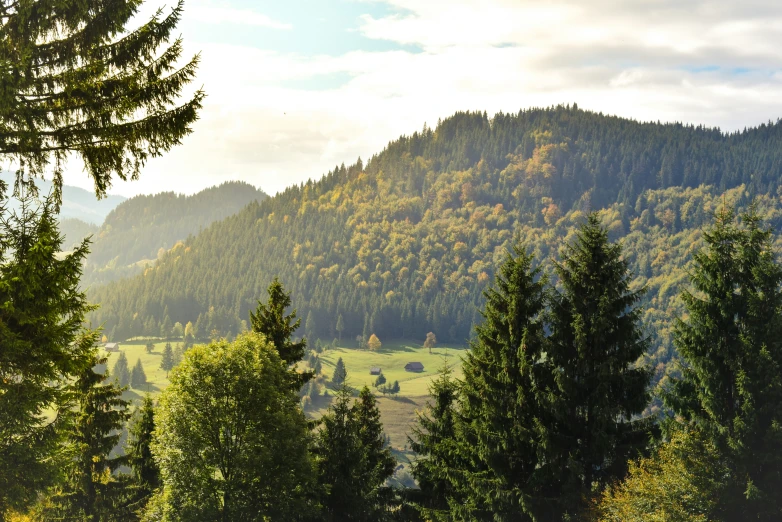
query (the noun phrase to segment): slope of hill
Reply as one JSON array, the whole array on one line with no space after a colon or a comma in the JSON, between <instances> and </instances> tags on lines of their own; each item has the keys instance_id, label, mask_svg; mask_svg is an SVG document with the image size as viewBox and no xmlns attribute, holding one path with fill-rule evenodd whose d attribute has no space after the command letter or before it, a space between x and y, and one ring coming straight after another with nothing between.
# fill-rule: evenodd
<instances>
[{"instance_id":1,"label":"slope of hill","mask_svg":"<svg viewBox=\"0 0 782 522\"><path fill-rule=\"evenodd\" d=\"M204 190L196 194L189 196L169 192L137 196L126 201L110 212L100 228L93 236L89 255L86 262L83 284L88 285L109 281L137 273L148 263L152 263L168 249L213 223L238 212L249 203L260 201L267 197L264 192L244 182L228 182Z\"/></svg>"},{"instance_id":2,"label":"slope of hill","mask_svg":"<svg viewBox=\"0 0 782 522\"><path fill-rule=\"evenodd\" d=\"M485 290L507 247L517 237L547 265L590 209L603 209L603 218L613 237L624 239L627 259L637 275L636 284L647 286L645 319L655 340L653 360L666 361L672 352L666 327L679 310L678 293L686 277L686 265L703 226L724 197L742 206L758 195L761 212L775 225L782 224L778 191L782 177L782 124L768 124L729 135L714 129L673 124L643 123L582 111L573 106L486 117L483 113L461 113L441 122L438 127L398 139L367 163L338 167L319 181L293 187L216 224L166 253L153 268L134 278L93 289L89 296L102 307L92 316L115 338L160 333L161 325L194 322L199 335L236 333L272 278L277 274L291 292L309 335L350 338L375 332L382 338L421 338L430 330L442 341L463 343L478 320ZM341 314L343 331L335 329Z\"/></svg>"},{"instance_id":3,"label":"slope of hill","mask_svg":"<svg viewBox=\"0 0 782 522\"><path fill-rule=\"evenodd\" d=\"M75 219L98 226L112 210L128 199L118 195L110 195L98 201L93 192L76 187L65 185L62 190L62 202L60 214L61 220L70 219ZM36 182L41 194L45 195L51 192L52 186L50 182L40 180ZM15 179L13 173L1 172L0 179L12 187ZM11 199L11 209L15 208L15 201Z\"/></svg>"}]
</instances>

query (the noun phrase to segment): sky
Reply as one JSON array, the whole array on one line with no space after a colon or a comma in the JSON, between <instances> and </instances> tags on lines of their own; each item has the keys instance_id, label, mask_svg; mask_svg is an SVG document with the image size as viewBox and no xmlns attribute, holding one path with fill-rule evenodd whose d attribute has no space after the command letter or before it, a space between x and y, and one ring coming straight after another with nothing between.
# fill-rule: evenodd
<instances>
[{"instance_id":1,"label":"sky","mask_svg":"<svg viewBox=\"0 0 782 522\"><path fill-rule=\"evenodd\" d=\"M576 103L582 108L647 121L677 121L738 130L782 117L782 2L763 0L186 0L180 28L188 56L201 52L201 63L194 87L203 87L207 95L200 119L182 145L146 165L138 181L115 183L110 192L127 196L169 190L189 194L228 180L244 180L273 194L292 184L318 178L337 165L378 154L388 142L462 110L517 112L526 108ZM90 188L92 182L75 162L66 173L67 184ZM162 4L162 0L147 0L139 21Z\"/></svg>"}]
</instances>

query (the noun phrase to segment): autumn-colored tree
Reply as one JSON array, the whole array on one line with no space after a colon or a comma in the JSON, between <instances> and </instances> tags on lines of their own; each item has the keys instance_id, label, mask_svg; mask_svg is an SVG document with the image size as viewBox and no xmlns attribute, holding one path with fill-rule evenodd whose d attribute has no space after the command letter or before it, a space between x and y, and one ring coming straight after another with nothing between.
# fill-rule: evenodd
<instances>
[{"instance_id":1,"label":"autumn-colored tree","mask_svg":"<svg viewBox=\"0 0 782 522\"><path fill-rule=\"evenodd\" d=\"M432 349L436 344L437 340L435 335L433 332L429 332L426 334L426 338L424 343L424 347L428 349L430 355L432 353Z\"/></svg>"},{"instance_id":2,"label":"autumn-colored tree","mask_svg":"<svg viewBox=\"0 0 782 522\"><path fill-rule=\"evenodd\" d=\"M379 338L374 334L372 334L369 339L367 343L369 349L373 351L377 351L381 348L382 344Z\"/></svg>"}]
</instances>

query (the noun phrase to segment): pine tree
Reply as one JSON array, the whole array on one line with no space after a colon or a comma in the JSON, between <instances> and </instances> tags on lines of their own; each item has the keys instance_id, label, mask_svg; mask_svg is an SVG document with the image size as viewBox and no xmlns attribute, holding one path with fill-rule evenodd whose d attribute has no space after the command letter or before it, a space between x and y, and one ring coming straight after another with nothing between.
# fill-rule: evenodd
<instances>
[{"instance_id":1,"label":"pine tree","mask_svg":"<svg viewBox=\"0 0 782 522\"><path fill-rule=\"evenodd\" d=\"M139 390L146 385L147 379L142 363L139 357L131 372L131 387L134 389Z\"/></svg>"},{"instance_id":2,"label":"pine tree","mask_svg":"<svg viewBox=\"0 0 782 522\"><path fill-rule=\"evenodd\" d=\"M337 387L341 386L345 382L347 373L344 363L341 356L336 363L332 378L332 382L333 386Z\"/></svg>"},{"instance_id":3,"label":"pine tree","mask_svg":"<svg viewBox=\"0 0 782 522\"><path fill-rule=\"evenodd\" d=\"M342 314L339 314L337 318L336 327L335 327L339 337L339 341L341 341L343 330L344 332L344 323L343 319Z\"/></svg>"},{"instance_id":4,"label":"pine tree","mask_svg":"<svg viewBox=\"0 0 782 522\"><path fill-rule=\"evenodd\" d=\"M58 220L48 199L39 207L29 199L23 199L18 213L10 216L0 209L0 520L12 509L23 511L56 476L58 446L61 425L72 405L68 384L80 375L84 368L92 364L94 343L98 340L98 332L83 329L86 315L92 308L79 288L79 277L89 248L86 241L77 244L70 254L62 255L63 241L57 229ZM0 186L0 202L6 196Z\"/></svg>"},{"instance_id":5,"label":"pine tree","mask_svg":"<svg viewBox=\"0 0 782 522\"><path fill-rule=\"evenodd\" d=\"M417 508L425 519L442 520L450 520L449 510L451 502L455 502L456 492L449 477L449 471L464 467L456 460L456 414L455 408L458 392L458 384L452 377L452 370L445 358L438 376L429 386L429 394L432 400L427 405L423 412L417 412L417 422L412 429L412 436L407 437L411 448L417 456L412 465L412 474L420 487L420 493L417 497Z\"/></svg>"},{"instance_id":6,"label":"pine tree","mask_svg":"<svg viewBox=\"0 0 782 522\"><path fill-rule=\"evenodd\" d=\"M386 383L386 378L381 372L376 379L374 383L374 387L377 388Z\"/></svg>"},{"instance_id":7,"label":"pine tree","mask_svg":"<svg viewBox=\"0 0 782 522\"><path fill-rule=\"evenodd\" d=\"M197 56L177 69L182 53L182 41L177 39L167 46L183 12L181 0L166 17L160 11L138 29L126 31L127 25L140 8L139 0L118 0L110 3L86 2L63 4L44 2L11 2L2 6L0 59L8 65L4 74L5 95L0 107L3 129L0 133L0 154L21 166L20 171L37 177L52 168L57 196L62 183L62 172L69 153L77 153L94 182L96 194L102 197L110 186L112 173L124 180L137 178L148 158L158 156L180 142L196 119L204 94L200 90L181 106L174 106L184 88L194 77L198 60Z\"/></svg>"},{"instance_id":8,"label":"pine tree","mask_svg":"<svg viewBox=\"0 0 782 522\"><path fill-rule=\"evenodd\" d=\"M107 383L108 375L100 375L88 367L73 386L79 400L73 426L67 435L74 456L67 473L67 480L62 490L54 494L49 500L45 520L73 520L98 521L116 517L127 509L123 504L127 497L127 484L125 480L111 475L117 468L127 462L126 456L110 457L112 450L118 443L123 426L128 417L126 409L128 403L121 398L122 390L114 385ZM106 359L95 358L95 365L105 365Z\"/></svg>"},{"instance_id":9,"label":"pine tree","mask_svg":"<svg viewBox=\"0 0 782 522\"><path fill-rule=\"evenodd\" d=\"M269 298L266 304L259 302L255 313L250 312L250 320L253 331L263 334L272 342L277 349L283 361L289 364L293 364L301 360L305 353L306 343L303 339L297 342L292 341L293 333L299 328L301 320L296 318L296 309L292 310L289 315L285 315L285 311L291 304L290 295L284 291L283 285L275 278L268 288Z\"/></svg>"},{"instance_id":10,"label":"pine tree","mask_svg":"<svg viewBox=\"0 0 782 522\"><path fill-rule=\"evenodd\" d=\"M454 477L456 490L464 502L453 506L454 515L459 519L494 520L530 520L539 508L534 503L540 496L536 474L540 466L538 425L542 416L540 393L542 363L545 351L542 315L544 311L545 278L540 277L540 268L533 268L533 258L517 245L506 257L498 273L493 287L485 292L486 304L482 314L484 322L476 327L476 338L464 361L463 406L457 429L460 458L467 464L464 472ZM447 470L439 469L438 473L445 474Z\"/></svg>"},{"instance_id":11,"label":"pine tree","mask_svg":"<svg viewBox=\"0 0 782 522\"><path fill-rule=\"evenodd\" d=\"M127 465L132 469L132 487L128 487L128 504L136 511L146 504L150 496L161 484L159 468L152 455L151 446L155 424L155 415L153 401L149 395L145 395L140 405L135 410L131 418L129 428L129 434L125 449L127 457Z\"/></svg>"},{"instance_id":12,"label":"pine tree","mask_svg":"<svg viewBox=\"0 0 782 522\"><path fill-rule=\"evenodd\" d=\"M166 314L162 322L161 327L160 335L165 339L169 339L171 337L173 328L173 324L170 317Z\"/></svg>"},{"instance_id":13,"label":"pine tree","mask_svg":"<svg viewBox=\"0 0 782 522\"><path fill-rule=\"evenodd\" d=\"M734 211L723 207L712 227L704 233L705 248L695 253L691 280L696 292L685 291L682 295L688 314L688 319L675 321L674 342L684 362L681 379L676 382L665 400L685 421L705 432L728 461L734 483L731 491L721 497L722 507L733 517L761 520L777 520L782 514L782 502L777 493L782 485L782 320L779 313L782 306L782 267L774 260L772 230L762 229L754 208L742 217L743 228L736 223Z\"/></svg>"},{"instance_id":14,"label":"pine tree","mask_svg":"<svg viewBox=\"0 0 782 522\"><path fill-rule=\"evenodd\" d=\"M111 372L119 386L124 388L130 385L131 379L131 373L126 355L124 351L121 351L117 360L115 363Z\"/></svg>"},{"instance_id":15,"label":"pine tree","mask_svg":"<svg viewBox=\"0 0 782 522\"><path fill-rule=\"evenodd\" d=\"M315 321L311 310L309 310L307 316L305 323L305 329L307 336L311 339L315 337Z\"/></svg>"},{"instance_id":16,"label":"pine tree","mask_svg":"<svg viewBox=\"0 0 782 522\"><path fill-rule=\"evenodd\" d=\"M395 395L398 394L401 390L398 380L395 380L392 386L391 385L390 393Z\"/></svg>"},{"instance_id":17,"label":"pine tree","mask_svg":"<svg viewBox=\"0 0 782 522\"><path fill-rule=\"evenodd\" d=\"M631 291L631 275L619 245L610 243L606 231L600 224L597 213L591 213L572 244L568 245L556 270L563 290L553 295L551 309L551 340L545 363L550 372L549 408L554 417L553 424L545 423L544 443L548 449L546 468L551 483L563 485L560 492L552 491L550 496L560 498L559 511L573 515L580 509L583 501L604 485L624 474L627 460L646 448L648 441L649 421L632 419L642 413L649 400L647 389L651 375L647 368L634 365L647 350L648 342L640 327L641 310L636 306L645 290Z\"/></svg>"},{"instance_id":18,"label":"pine tree","mask_svg":"<svg viewBox=\"0 0 782 522\"><path fill-rule=\"evenodd\" d=\"M173 350L170 343L166 343L162 356L160 368L168 373L175 367L174 361L174 357Z\"/></svg>"},{"instance_id":19,"label":"pine tree","mask_svg":"<svg viewBox=\"0 0 782 522\"><path fill-rule=\"evenodd\" d=\"M368 387L364 386L360 392L358 398L353 407L357 425L359 429L359 441L366 455L366 465L364 481L371 486L372 490L377 493L375 510L379 513L384 510L384 501L380 489L388 478L392 477L397 463L386 444L387 439L384 433L379 411L375 398Z\"/></svg>"}]
</instances>

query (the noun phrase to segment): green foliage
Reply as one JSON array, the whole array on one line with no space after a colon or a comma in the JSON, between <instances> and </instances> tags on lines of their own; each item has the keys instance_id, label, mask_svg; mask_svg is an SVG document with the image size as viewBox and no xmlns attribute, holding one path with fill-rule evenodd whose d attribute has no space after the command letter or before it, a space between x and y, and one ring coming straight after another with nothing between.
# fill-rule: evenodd
<instances>
[{"instance_id":1,"label":"green foliage","mask_svg":"<svg viewBox=\"0 0 782 522\"><path fill-rule=\"evenodd\" d=\"M341 357L340 357L335 365L335 368L332 377L331 382L334 387L340 387L345 383L347 375L346 369L343 361Z\"/></svg>"},{"instance_id":2,"label":"green foliage","mask_svg":"<svg viewBox=\"0 0 782 522\"><path fill-rule=\"evenodd\" d=\"M602 486L624 475L627 460L646 448L650 432L648 420L634 420L648 406L650 370L635 363L646 353L648 342L641 328L641 310L637 307L644 289L631 290L631 275L619 244L610 242L605 228L601 226L597 214L591 213L572 243L568 244L556 269L562 290L553 294L550 317L550 336L544 366L549 369L548 408L554 420L542 434L547 453L546 470L551 484L565 485L558 495L562 513L576 514L582 501Z\"/></svg>"},{"instance_id":3,"label":"green foliage","mask_svg":"<svg viewBox=\"0 0 782 522\"><path fill-rule=\"evenodd\" d=\"M131 372L126 355L124 351L120 351L119 356L112 369L111 375L112 374L119 387L126 387L130 385L131 381Z\"/></svg>"},{"instance_id":4,"label":"green foliage","mask_svg":"<svg viewBox=\"0 0 782 522\"><path fill-rule=\"evenodd\" d=\"M122 428L128 417L127 402L121 398L122 389L108 382L108 375L97 373L91 368L87 368L79 377L74 386L77 396L78 406L73 424L67 431L68 447L71 459L66 472L67 479L62 488L55 491L46 504L44 520L92 521L121 519L120 513L127 512L126 498L127 480L112 475L119 467L127 462L127 458L109 456L119 441ZM94 358L94 365L105 365L106 359Z\"/></svg>"},{"instance_id":5,"label":"green foliage","mask_svg":"<svg viewBox=\"0 0 782 522\"><path fill-rule=\"evenodd\" d=\"M154 350L155 345L151 342L148 342L145 346L147 353L152 353Z\"/></svg>"},{"instance_id":6,"label":"green foliage","mask_svg":"<svg viewBox=\"0 0 782 522\"><path fill-rule=\"evenodd\" d=\"M681 379L676 381L666 398L674 410L688 423L701 429L727 458L735 483L730 493L722 496L721 503L734 516L749 516L761 520L775 520L782 516L782 501L776 493L782 485L782 427L782 316L781 267L773 255L771 230L763 229L754 208L742 217L743 227L736 223L733 210L723 207L712 227L703 234L706 246L695 254L692 275L693 292L685 291L682 296L688 317L675 323L674 340L684 362Z\"/></svg>"},{"instance_id":7,"label":"green foliage","mask_svg":"<svg viewBox=\"0 0 782 522\"><path fill-rule=\"evenodd\" d=\"M367 387L362 390L357 401L352 404L352 389L343 384L336 393L335 401L321 421L322 425L316 436L315 451L318 481L325 488L323 520L334 521L354 520L363 521L383 520L387 513L387 495L381 488L386 480L393 474L395 462L385 444L376 403Z\"/></svg>"},{"instance_id":8,"label":"green foliage","mask_svg":"<svg viewBox=\"0 0 782 522\"><path fill-rule=\"evenodd\" d=\"M380 373L373 384L375 388L379 388L382 385L386 383L386 379L384 375Z\"/></svg>"},{"instance_id":9,"label":"green foliage","mask_svg":"<svg viewBox=\"0 0 782 522\"><path fill-rule=\"evenodd\" d=\"M147 394L142 400L141 404L137 407L131 419L129 430L129 436L126 448L127 462L132 470L134 481L139 488L143 497L150 495L160 484L160 472L158 464L154 461L151 448L155 426L155 411L152 398Z\"/></svg>"},{"instance_id":10,"label":"green foliage","mask_svg":"<svg viewBox=\"0 0 782 522\"><path fill-rule=\"evenodd\" d=\"M180 142L196 119L204 94L199 90L183 105L175 105L187 84L194 78L198 56L178 68L182 54L182 42L180 38L167 45L184 9L181 1L165 17L160 10L146 23L134 30L126 30L127 25L139 9L142 0L115 0L108 2L61 3L57 2L13 2L2 5L0 60L8 65L3 72L4 93L0 100L0 154L20 165L20 172L38 176L53 168L54 186L61 189L63 168L69 153L77 153L94 182L96 195L105 196L113 174L124 180L137 178L141 168L149 158L158 156Z\"/></svg>"},{"instance_id":11,"label":"green foliage","mask_svg":"<svg viewBox=\"0 0 782 522\"><path fill-rule=\"evenodd\" d=\"M460 501L452 503L453 513L461 520L526 520L543 512L534 502L550 498L547 491L537 489L546 484L537 475L545 473L544 461L540 461L539 430L554 428L540 425L548 420L541 408L540 387L547 382L543 362L545 353L543 320L545 288L545 278L540 278L540 268L532 268L533 257L516 245L512 254L508 252L493 286L486 291L486 306L482 314L485 320L476 327L476 338L463 362L462 410L459 416L458 439L464 468L453 479ZM452 473L447 468L432 471L442 479Z\"/></svg>"},{"instance_id":12,"label":"green foliage","mask_svg":"<svg viewBox=\"0 0 782 522\"><path fill-rule=\"evenodd\" d=\"M92 309L78 286L82 262L88 251L86 242L79 244L69 255L59 255L62 244L51 202L46 199L39 211L32 211L29 200L24 200L19 214L8 216L0 209L0 332L0 519L12 508L21 509L35 499L36 494L51 481L58 461L53 458L58 442L58 429L72 404L68 390L68 381L77 377L93 362L93 344L98 340L98 332L84 330L85 314ZM5 197L0 186L0 203Z\"/></svg>"},{"instance_id":13,"label":"green foliage","mask_svg":"<svg viewBox=\"0 0 782 522\"><path fill-rule=\"evenodd\" d=\"M161 396L155 421L157 425L152 451L161 468L163 489L148 509L159 512L163 521L262 520L302 520L313 514L316 507L311 497L313 469L307 450L310 436L306 420L297 405L298 399L289 386L289 374L271 341L252 332L238 337L232 344L224 340L188 350L182 363L172 371L170 385Z\"/></svg>"},{"instance_id":14,"label":"green foliage","mask_svg":"<svg viewBox=\"0 0 782 522\"><path fill-rule=\"evenodd\" d=\"M432 332L428 332L425 339L424 346L425 348L429 349L429 353L431 354L431 349L435 347L437 340L435 334Z\"/></svg>"},{"instance_id":15,"label":"green foliage","mask_svg":"<svg viewBox=\"0 0 782 522\"><path fill-rule=\"evenodd\" d=\"M175 363L173 350L170 342L167 342L165 346L162 354L160 367L168 373L175 367Z\"/></svg>"},{"instance_id":16,"label":"green foliage","mask_svg":"<svg viewBox=\"0 0 782 522\"><path fill-rule=\"evenodd\" d=\"M287 364L294 364L303 358L306 350L306 343L304 339L297 341L292 340L293 335L300 325L301 320L296 318L296 309L292 310L289 316L285 314L291 303L290 294L285 292L282 285L276 277L268 287L269 298L266 304L259 302L255 313L250 312L250 319L253 331L263 334L271 341L278 351L282 360Z\"/></svg>"},{"instance_id":17,"label":"green foliage","mask_svg":"<svg viewBox=\"0 0 782 522\"><path fill-rule=\"evenodd\" d=\"M730 471L715 444L698 432L678 431L655 452L653 456L630 462L628 475L623 481L606 489L593 511L594 519L601 522L707 522L725 519L719 508L719 500L726 491Z\"/></svg>"},{"instance_id":18,"label":"green foliage","mask_svg":"<svg viewBox=\"0 0 782 522\"><path fill-rule=\"evenodd\" d=\"M145 386L147 382L147 378L142 364L139 357L131 372L130 384L133 389L140 390Z\"/></svg>"}]
</instances>

